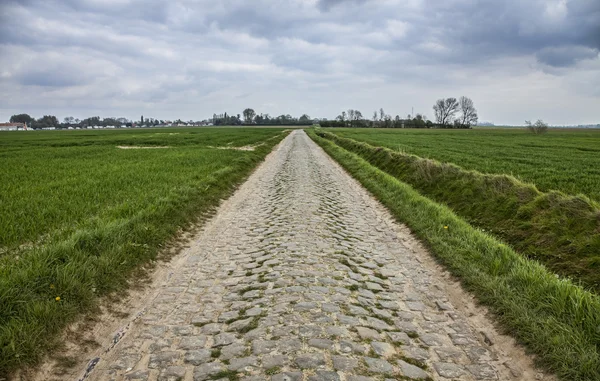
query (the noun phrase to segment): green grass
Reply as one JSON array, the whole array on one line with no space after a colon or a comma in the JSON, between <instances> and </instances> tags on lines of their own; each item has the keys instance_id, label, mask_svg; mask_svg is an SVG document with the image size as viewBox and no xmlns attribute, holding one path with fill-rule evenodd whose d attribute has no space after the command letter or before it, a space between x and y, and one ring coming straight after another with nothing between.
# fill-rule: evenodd
<instances>
[{"instance_id":1,"label":"green grass","mask_svg":"<svg viewBox=\"0 0 600 381\"><path fill-rule=\"evenodd\" d=\"M585 196L571 196L556 192L540 192L535 186L521 182L511 176L483 174L479 172L465 170L457 166L374 146L326 132L318 133L346 149L358 154L371 164L413 187L424 195L448 206L456 213L472 224L501 238L523 255L540 261L557 273L600 291L600 205Z\"/></svg>"},{"instance_id":2,"label":"green grass","mask_svg":"<svg viewBox=\"0 0 600 381\"><path fill-rule=\"evenodd\" d=\"M407 224L411 229L429 248L433 255L461 280L464 286L474 294L480 302L488 306L502 326L530 350L536 354L539 363L565 380L574 381L590 381L600 379L600 298L567 280L559 278L535 261L528 260L492 236L474 228L448 208L423 196L407 184L373 166L359 156L338 146L332 141L320 137L313 131L309 131L310 136L384 204L397 219Z\"/></svg>"},{"instance_id":3,"label":"green grass","mask_svg":"<svg viewBox=\"0 0 600 381\"><path fill-rule=\"evenodd\" d=\"M215 129L203 128L100 131L68 131L7 133L0 135L0 153L3 169L0 173L0 375L21 367L33 364L56 343L57 334L79 315L97 306L98 296L124 288L135 270L156 257L158 252L183 229L209 215L224 197L228 196L283 137L282 129ZM116 146L169 146L164 149L120 149ZM238 147L247 145L257 146L253 152L210 147Z\"/></svg>"},{"instance_id":4,"label":"green grass","mask_svg":"<svg viewBox=\"0 0 600 381\"><path fill-rule=\"evenodd\" d=\"M523 181L535 184L538 189L544 192L556 190L572 195L583 194L600 202L600 130L583 129L550 129L546 135L534 135L523 129L511 129L483 129L461 130L415 129L325 129L340 136L366 142L375 146L382 146L394 150L458 165L463 168L491 174L510 174Z\"/></svg>"}]
</instances>

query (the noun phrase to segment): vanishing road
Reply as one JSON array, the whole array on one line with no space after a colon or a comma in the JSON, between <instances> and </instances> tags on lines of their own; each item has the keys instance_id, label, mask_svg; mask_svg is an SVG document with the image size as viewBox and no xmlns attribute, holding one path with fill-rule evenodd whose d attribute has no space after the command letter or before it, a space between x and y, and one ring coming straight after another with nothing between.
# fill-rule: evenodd
<instances>
[{"instance_id":1,"label":"vanishing road","mask_svg":"<svg viewBox=\"0 0 600 381\"><path fill-rule=\"evenodd\" d=\"M175 258L173 267L117 344L102 356L85 380L195 380L224 379L289 381L308 380L340 380L354 381L391 379L476 380L518 380L541 379L542 375L523 365L523 352L508 340L496 334L491 323L479 309L470 313L457 302L466 295L427 255L406 228L397 223L363 188L333 161L302 131L293 131L194 238L190 246Z\"/></svg>"}]
</instances>

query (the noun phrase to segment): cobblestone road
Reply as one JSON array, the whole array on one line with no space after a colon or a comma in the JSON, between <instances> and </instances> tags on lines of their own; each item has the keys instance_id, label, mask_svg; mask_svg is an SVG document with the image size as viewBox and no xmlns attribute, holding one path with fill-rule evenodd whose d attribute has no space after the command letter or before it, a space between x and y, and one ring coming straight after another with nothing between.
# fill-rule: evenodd
<instances>
[{"instance_id":1,"label":"cobblestone road","mask_svg":"<svg viewBox=\"0 0 600 381\"><path fill-rule=\"evenodd\" d=\"M195 239L195 243L181 255L180 263L123 338L97 365L89 378L96 380L197 380L239 378L243 380L338 380L359 381L375 379L494 380L524 379L523 373L511 368L511 360L497 353L494 346L450 302L441 278L421 263L402 242L398 226L377 202L336 164L301 131L294 131L226 204Z\"/></svg>"}]
</instances>

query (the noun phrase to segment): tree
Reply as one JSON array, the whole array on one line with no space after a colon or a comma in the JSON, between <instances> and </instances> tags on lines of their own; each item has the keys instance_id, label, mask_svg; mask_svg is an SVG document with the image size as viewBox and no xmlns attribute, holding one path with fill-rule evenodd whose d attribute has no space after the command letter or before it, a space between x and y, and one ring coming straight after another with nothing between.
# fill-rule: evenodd
<instances>
[{"instance_id":1,"label":"tree","mask_svg":"<svg viewBox=\"0 0 600 381\"><path fill-rule=\"evenodd\" d=\"M253 109L249 108L246 108L243 112L244 119L246 124L251 124L253 121L256 115L256 113Z\"/></svg>"},{"instance_id":2,"label":"tree","mask_svg":"<svg viewBox=\"0 0 600 381\"><path fill-rule=\"evenodd\" d=\"M69 117L65 117L62 124L69 125L75 124L75 118L71 116L67 116Z\"/></svg>"},{"instance_id":3,"label":"tree","mask_svg":"<svg viewBox=\"0 0 600 381\"><path fill-rule=\"evenodd\" d=\"M308 124L311 123L311 119L310 118L307 114L303 114L299 119L299 122L304 124L304 123Z\"/></svg>"},{"instance_id":4,"label":"tree","mask_svg":"<svg viewBox=\"0 0 600 381\"><path fill-rule=\"evenodd\" d=\"M10 123L26 123L27 125L31 125L31 124L34 120L34 118L27 114L18 114L16 115L12 115L10 119Z\"/></svg>"},{"instance_id":5,"label":"tree","mask_svg":"<svg viewBox=\"0 0 600 381\"><path fill-rule=\"evenodd\" d=\"M379 112L380 114L380 116L379 120L382 121L385 119L385 115L386 115L383 109L384 108L380 108Z\"/></svg>"},{"instance_id":6,"label":"tree","mask_svg":"<svg viewBox=\"0 0 600 381\"><path fill-rule=\"evenodd\" d=\"M355 119L355 110L353 109L349 109L347 113L348 117L348 121L350 122L350 126L353 127Z\"/></svg>"},{"instance_id":7,"label":"tree","mask_svg":"<svg viewBox=\"0 0 600 381\"><path fill-rule=\"evenodd\" d=\"M103 123L100 117L98 116L93 116L95 117L90 117L85 119L81 122L83 126L89 127L90 126L96 126L103 125Z\"/></svg>"},{"instance_id":8,"label":"tree","mask_svg":"<svg viewBox=\"0 0 600 381\"><path fill-rule=\"evenodd\" d=\"M34 122L34 127L38 128L53 127L57 127L59 126L59 122L56 116L49 115L45 115Z\"/></svg>"},{"instance_id":9,"label":"tree","mask_svg":"<svg viewBox=\"0 0 600 381\"><path fill-rule=\"evenodd\" d=\"M355 120L359 120L363 119L363 115L362 114L359 110L355 110L354 116L355 118Z\"/></svg>"},{"instance_id":10,"label":"tree","mask_svg":"<svg viewBox=\"0 0 600 381\"><path fill-rule=\"evenodd\" d=\"M548 125L540 119L539 119L533 124L529 121L525 121L526 126L529 131L535 134L541 134L546 133L548 129Z\"/></svg>"},{"instance_id":11,"label":"tree","mask_svg":"<svg viewBox=\"0 0 600 381\"><path fill-rule=\"evenodd\" d=\"M454 116L457 112L459 108L459 104L456 98L446 98L437 100L433 107L436 119L438 123L444 126L448 126L453 122Z\"/></svg>"},{"instance_id":12,"label":"tree","mask_svg":"<svg viewBox=\"0 0 600 381\"><path fill-rule=\"evenodd\" d=\"M460 122L463 126L469 127L477 124L478 120L477 110L475 108L473 102L469 97L461 96L459 100L459 105L461 113Z\"/></svg>"},{"instance_id":13,"label":"tree","mask_svg":"<svg viewBox=\"0 0 600 381\"><path fill-rule=\"evenodd\" d=\"M391 128L392 126L392 116L388 114L386 114L383 119L384 127L387 128Z\"/></svg>"},{"instance_id":14,"label":"tree","mask_svg":"<svg viewBox=\"0 0 600 381\"><path fill-rule=\"evenodd\" d=\"M426 125L425 120L424 120L422 115L421 114L417 114L413 120L414 126L417 128L425 128Z\"/></svg>"}]
</instances>

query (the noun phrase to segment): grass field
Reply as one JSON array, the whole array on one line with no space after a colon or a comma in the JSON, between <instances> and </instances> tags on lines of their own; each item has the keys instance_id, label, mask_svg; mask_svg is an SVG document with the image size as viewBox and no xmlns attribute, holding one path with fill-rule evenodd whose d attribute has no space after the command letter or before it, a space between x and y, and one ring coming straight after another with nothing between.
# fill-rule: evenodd
<instances>
[{"instance_id":1,"label":"grass field","mask_svg":"<svg viewBox=\"0 0 600 381\"><path fill-rule=\"evenodd\" d=\"M166 242L191 223L211 212L252 170L284 136L283 129L266 128L236 129L197 128L193 129L162 129L95 131L50 131L10 133L0 134L0 159L2 163L0 174L0 375L20 366L34 363L42 353L55 344L53 340L65 325L82 312L94 307L98 296L124 287L130 274L141 264L153 259ZM253 146L255 150L239 150L233 148Z\"/></svg>"},{"instance_id":2,"label":"grass field","mask_svg":"<svg viewBox=\"0 0 600 381\"><path fill-rule=\"evenodd\" d=\"M566 381L594 381L600 378L600 298L566 279L558 278L538 262L527 259L490 234L472 226L446 205L424 196L421 191L410 186L401 178L424 180L416 185L441 180L441 188L458 179L471 203L478 204L470 196L474 190L485 190L488 185L512 185L499 176L486 176L435 163L346 139L318 130L310 130L309 135L386 206L397 219L408 226L429 248L432 254L475 295L479 302L489 307L503 328L536 355L536 361ZM508 199L501 197L496 199L500 203Z\"/></svg>"},{"instance_id":3,"label":"grass field","mask_svg":"<svg viewBox=\"0 0 600 381\"><path fill-rule=\"evenodd\" d=\"M463 168L476 170L483 173L500 174L510 174L525 182L534 183L540 191L556 190L573 195L580 193L600 202L600 130L579 129L575 130L559 129L550 129L547 134L539 136L534 135L523 129L483 129L461 130L417 129L327 129L338 135L422 157L455 164Z\"/></svg>"}]
</instances>

